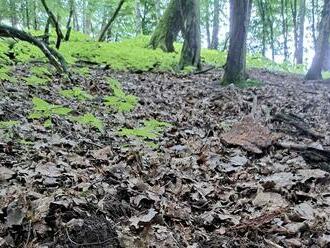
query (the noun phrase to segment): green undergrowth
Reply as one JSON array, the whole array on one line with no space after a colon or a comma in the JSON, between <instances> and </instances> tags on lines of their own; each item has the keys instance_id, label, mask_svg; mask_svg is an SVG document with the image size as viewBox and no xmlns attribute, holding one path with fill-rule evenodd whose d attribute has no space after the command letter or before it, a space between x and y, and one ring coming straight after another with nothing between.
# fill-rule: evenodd
<instances>
[{"instance_id":1,"label":"green undergrowth","mask_svg":"<svg viewBox=\"0 0 330 248\"><path fill-rule=\"evenodd\" d=\"M8 120L10 121L0 121L0 129L10 129L14 127L19 125L20 123L20 121Z\"/></svg>"},{"instance_id":2,"label":"green undergrowth","mask_svg":"<svg viewBox=\"0 0 330 248\"><path fill-rule=\"evenodd\" d=\"M7 121L0 121L0 137L2 141L7 141L5 142L12 140L13 136L14 136L13 129L15 127L19 125L20 125L20 121L13 120L9 120Z\"/></svg>"},{"instance_id":3,"label":"green undergrowth","mask_svg":"<svg viewBox=\"0 0 330 248\"><path fill-rule=\"evenodd\" d=\"M32 99L33 107L33 111L30 113L29 118L32 119L44 119L45 121L43 126L48 127L52 126L51 118L55 115L62 116L68 116L68 115L72 110L69 108L59 105L51 104L41 98L35 97Z\"/></svg>"},{"instance_id":4,"label":"green undergrowth","mask_svg":"<svg viewBox=\"0 0 330 248\"><path fill-rule=\"evenodd\" d=\"M261 87L262 83L261 81L253 79L249 79L242 81L235 84L237 87L245 89L243 88L252 88Z\"/></svg>"},{"instance_id":5,"label":"green undergrowth","mask_svg":"<svg viewBox=\"0 0 330 248\"><path fill-rule=\"evenodd\" d=\"M72 118L79 123L83 125L86 125L97 129L102 132L104 130L104 126L103 121L99 119L92 114L90 113L88 113L81 116L76 117Z\"/></svg>"},{"instance_id":6,"label":"green undergrowth","mask_svg":"<svg viewBox=\"0 0 330 248\"><path fill-rule=\"evenodd\" d=\"M87 36L78 32L74 32L69 42L62 42L60 51L70 65L80 61L85 62L89 62L108 65L112 69L124 71L126 70L135 71L157 71L166 72L164 71L176 72L178 63L180 58L180 53L182 44L175 43L176 52L172 53L164 53L159 49L153 50L148 48L149 36L141 36L118 42L97 42L93 41ZM271 71L277 71L302 74L306 72L305 66L296 66L289 63L278 64L260 55L247 55L247 68L265 68ZM40 61L47 61L41 51L36 47L26 42L20 41L15 43L12 49L17 62L25 63L33 60ZM227 52L207 49L203 48L201 55L203 63L212 65L216 67L222 67L226 62ZM2 59L9 60L4 54L9 53L9 48L6 42L0 42L0 64ZM50 37L51 46L54 46L56 35L53 31ZM88 75L88 69L84 68L78 73L84 76ZM41 35L42 31L30 31L35 35Z\"/></svg>"},{"instance_id":7,"label":"green undergrowth","mask_svg":"<svg viewBox=\"0 0 330 248\"><path fill-rule=\"evenodd\" d=\"M67 90L62 90L59 92L61 96L62 96L69 99L77 99L75 100L82 101L89 100L93 98L90 94L82 89L83 88L78 87L74 87L74 88Z\"/></svg>"},{"instance_id":8,"label":"green undergrowth","mask_svg":"<svg viewBox=\"0 0 330 248\"><path fill-rule=\"evenodd\" d=\"M112 79L108 79L108 81L109 85L113 92L111 96L106 96L104 99L104 103L106 106L110 106L112 108L116 111L121 112L129 112L133 110L136 106L138 104L139 98L133 95L125 93L120 84L118 80Z\"/></svg>"},{"instance_id":9,"label":"green undergrowth","mask_svg":"<svg viewBox=\"0 0 330 248\"><path fill-rule=\"evenodd\" d=\"M1 68L0 66L0 81L8 81L14 83L16 83L17 82L16 77L15 79L12 75L11 68L9 66L5 65L4 64Z\"/></svg>"},{"instance_id":10,"label":"green undergrowth","mask_svg":"<svg viewBox=\"0 0 330 248\"><path fill-rule=\"evenodd\" d=\"M130 136L137 137L148 140L149 139L155 139L159 137L162 133L164 129L171 126L172 125L168 123L155 120L144 120L142 126L134 129L129 129L125 128L118 130L118 134L122 136Z\"/></svg>"}]
</instances>

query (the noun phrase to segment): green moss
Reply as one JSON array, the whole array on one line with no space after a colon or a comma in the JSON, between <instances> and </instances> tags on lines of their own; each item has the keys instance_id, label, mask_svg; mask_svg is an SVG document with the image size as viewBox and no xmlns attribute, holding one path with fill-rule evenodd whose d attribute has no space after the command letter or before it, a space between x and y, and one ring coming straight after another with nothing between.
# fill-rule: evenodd
<instances>
[{"instance_id":1,"label":"green moss","mask_svg":"<svg viewBox=\"0 0 330 248\"><path fill-rule=\"evenodd\" d=\"M124 128L119 131L118 132L119 135L124 136L128 136L139 137L145 139L154 139L160 136L166 127L170 127L172 125L170 124L165 122L161 122L156 120L147 120L143 122L143 126L135 129L130 129Z\"/></svg>"},{"instance_id":2,"label":"green moss","mask_svg":"<svg viewBox=\"0 0 330 248\"><path fill-rule=\"evenodd\" d=\"M69 90L61 90L59 94L66 98L71 99L77 99L78 101L82 101L92 99L92 96L85 91L79 87L74 87L73 89Z\"/></svg>"},{"instance_id":3,"label":"green moss","mask_svg":"<svg viewBox=\"0 0 330 248\"><path fill-rule=\"evenodd\" d=\"M19 62L26 63L30 61L35 60L46 62L47 62L47 60L45 56L43 54L40 49L33 45L27 42L23 41L20 41L16 43L13 48L12 50L13 54L14 52L15 60Z\"/></svg>"},{"instance_id":4,"label":"green moss","mask_svg":"<svg viewBox=\"0 0 330 248\"><path fill-rule=\"evenodd\" d=\"M102 120L99 119L92 114L90 113L88 113L82 116L72 118L79 123L83 125L91 126L92 127L96 128L100 131L103 131L104 127Z\"/></svg>"},{"instance_id":5,"label":"green moss","mask_svg":"<svg viewBox=\"0 0 330 248\"><path fill-rule=\"evenodd\" d=\"M113 96L108 96L104 98L104 102L106 106L110 106L111 107L115 110L121 112L128 112L134 109L137 104L139 100L138 97L134 96L135 95L126 94L123 90L120 84L117 80L111 79L110 78L108 82L113 92Z\"/></svg>"}]
</instances>

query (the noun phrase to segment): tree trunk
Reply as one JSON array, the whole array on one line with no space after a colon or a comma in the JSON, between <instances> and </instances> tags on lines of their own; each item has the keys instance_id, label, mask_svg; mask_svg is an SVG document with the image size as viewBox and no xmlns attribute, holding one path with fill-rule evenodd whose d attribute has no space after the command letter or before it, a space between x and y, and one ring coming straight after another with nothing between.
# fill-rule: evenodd
<instances>
[{"instance_id":1,"label":"tree trunk","mask_svg":"<svg viewBox=\"0 0 330 248\"><path fill-rule=\"evenodd\" d=\"M191 66L196 67L200 70L201 63L200 59L201 47L201 42L200 19L200 9L199 0L180 0L181 4L182 15L183 23L183 27L182 34L183 32L184 42L183 47L181 52L181 56L179 66L182 69L187 66Z\"/></svg>"},{"instance_id":2,"label":"tree trunk","mask_svg":"<svg viewBox=\"0 0 330 248\"><path fill-rule=\"evenodd\" d=\"M219 24L220 4L219 0L214 0L214 8L213 25L212 39L211 44L211 49L218 49L219 43L218 35L219 33Z\"/></svg>"},{"instance_id":3,"label":"tree trunk","mask_svg":"<svg viewBox=\"0 0 330 248\"><path fill-rule=\"evenodd\" d=\"M283 43L283 47L284 61L287 62L289 57L288 46L288 28L287 11L286 13L287 5L287 0L281 0L281 10L282 28L282 33L284 41Z\"/></svg>"},{"instance_id":4,"label":"tree trunk","mask_svg":"<svg viewBox=\"0 0 330 248\"><path fill-rule=\"evenodd\" d=\"M161 48L165 52L174 52L175 50L173 44L177 37L182 25L182 17L180 9L179 0L171 0L164 14L158 24L150 40L149 45L152 49Z\"/></svg>"},{"instance_id":5,"label":"tree trunk","mask_svg":"<svg viewBox=\"0 0 330 248\"><path fill-rule=\"evenodd\" d=\"M295 63L296 61L296 55L298 48L298 30L297 13L297 0L292 0L294 1L290 1L291 9L292 18L293 24L294 42L294 46L295 50L294 57Z\"/></svg>"},{"instance_id":6,"label":"tree trunk","mask_svg":"<svg viewBox=\"0 0 330 248\"><path fill-rule=\"evenodd\" d=\"M135 31L136 35L138 35L142 34L143 30L142 32L142 18L141 11L140 0L135 0Z\"/></svg>"},{"instance_id":7,"label":"tree trunk","mask_svg":"<svg viewBox=\"0 0 330 248\"><path fill-rule=\"evenodd\" d=\"M56 48L59 49L60 47L61 42L64 37L62 32L60 28L60 26L55 16L52 11L48 8L48 5L47 5L45 0L41 0L42 3L44 8L48 15L52 24L55 28L56 33L57 35Z\"/></svg>"},{"instance_id":8,"label":"tree trunk","mask_svg":"<svg viewBox=\"0 0 330 248\"><path fill-rule=\"evenodd\" d=\"M25 10L26 24L27 28L30 29L30 20L29 7L28 0L26 0L25 3Z\"/></svg>"},{"instance_id":9,"label":"tree trunk","mask_svg":"<svg viewBox=\"0 0 330 248\"><path fill-rule=\"evenodd\" d=\"M206 28L207 42L207 46L210 50L211 46L211 42L210 25L210 17L209 19L210 14L209 5L209 1L206 1L206 7L205 14L206 12L205 21Z\"/></svg>"},{"instance_id":10,"label":"tree trunk","mask_svg":"<svg viewBox=\"0 0 330 248\"><path fill-rule=\"evenodd\" d=\"M257 0L258 8L262 24L262 54L265 58L266 54L266 36L267 30L265 8L265 3L264 5L263 0Z\"/></svg>"},{"instance_id":11,"label":"tree trunk","mask_svg":"<svg viewBox=\"0 0 330 248\"><path fill-rule=\"evenodd\" d=\"M66 34L64 40L65 41L69 41L71 33L72 28L71 24L72 18L73 20L74 8L74 0L70 0L70 11L66 27L67 29Z\"/></svg>"},{"instance_id":12,"label":"tree trunk","mask_svg":"<svg viewBox=\"0 0 330 248\"><path fill-rule=\"evenodd\" d=\"M18 25L18 20L16 12L17 12L16 9L16 7L15 0L11 0L9 1L10 13L10 18L11 24L14 28L15 27Z\"/></svg>"},{"instance_id":13,"label":"tree trunk","mask_svg":"<svg viewBox=\"0 0 330 248\"><path fill-rule=\"evenodd\" d=\"M47 46L46 44L25 32L12 27L11 27L4 25L0 25L0 37L13 38L20 39L20 40L28 42L38 47L44 54L49 60L52 65L60 72L67 72L66 62L65 61L63 57L55 50Z\"/></svg>"},{"instance_id":14,"label":"tree trunk","mask_svg":"<svg viewBox=\"0 0 330 248\"><path fill-rule=\"evenodd\" d=\"M312 33L314 49L316 49L317 39L316 33L317 25L315 16L315 12L317 8L318 4L318 0L316 0L316 2L315 4L315 0L312 0Z\"/></svg>"},{"instance_id":15,"label":"tree trunk","mask_svg":"<svg viewBox=\"0 0 330 248\"><path fill-rule=\"evenodd\" d=\"M300 0L299 15L299 25L298 40L296 56L296 63L299 64L303 64L303 60L304 44L304 32L305 28L304 27L305 21L305 17L306 1L304 0Z\"/></svg>"},{"instance_id":16,"label":"tree trunk","mask_svg":"<svg viewBox=\"0 0 330 248\"><path fill-rule=\"evenodd\" d=\"M246 79L246 42L249 22L251 10L252 0L246 0L245 1L239 0L230 0L230 41L229 48L226 65L225 66L225 71L222 83L226 85L233 83L240 83Z\"/></svg>"},{"instance_id":17,"label":"tree trunk","mask_svg":"<svg viewBox=\"0 0 330 248\"><path fill-rule=\"evenodd\" d=\"M102 31L98 40L99 42L103 42L105 40L108 29L109 29L115 20L119 13L125 1L126 0L120 0L116 9L112 16Z\"/></svg>"},{"instance_id":18,"label":"tree trunk","mask_svg":"<svg viewBox=\"0 0 330 248\"><path fill-rule=\"evenodd\" d=\"M324 0L324 4L321 23L320 24L320 29L318 38L318 42L316 47L315 56L314 56L312 64L305 78L307 80L317 80L322 79L322 67L326 54L326 49L329 42L330 32L330 0Z\"/></svg>"}]
</instances>

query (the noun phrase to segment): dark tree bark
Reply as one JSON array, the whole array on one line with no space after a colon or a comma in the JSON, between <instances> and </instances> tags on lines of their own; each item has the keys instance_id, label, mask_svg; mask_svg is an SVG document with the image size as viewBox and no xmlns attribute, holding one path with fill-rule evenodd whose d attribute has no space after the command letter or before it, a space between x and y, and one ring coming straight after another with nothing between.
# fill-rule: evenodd
<instances>
[{"instance_id":1,"label":"dark tree bark","mask_svg":"<svg viewBox=\"0 0 330 248\"><path fill-rule=\"evenodd\" d=\"M23 31L19 30L15 28L4 25L0 25L0 37L13 38L28 42L38 47L44 54L48 59L53 66L60 72L67 72L67 68L66 63L63 57L55 50L49 47L44 43L36 38Z\"/></svg>"},{"instance_id":2,"label":"dark tree bark","mask_svg":"<svg viewBox=\"0 0 330 248\"><path fill-rule=\"evenodd\" d=\"M324 0L324 4L321 22L320 25L320 29L314 58L311 66L305 78L307 80L317 80L322 79L322 69L323 63L325 59L326 53L326 49L328 45L329 41L330 33L330 0Z\"/></svg>"},{"instance_id":3,"label":"dark tree bark","mask_svg":"<svg viewBox=\"0 0 330 248\"><path fill-rule=\"evenodd\" d=\"M209 15L210 17L209 1L206 1L206 6L205 15L203 19L204 19L205 23L206 33L207 42L207 46L210 50L211 46L211 42L210 25L210 20Z\"/></svg>"},{"instance_id":4,"label":"dark tree bark","mask_svg":"<svg viewBox=\"0 0 330 248\"><path fill-rule=\"evenodd\" d=\"M317 40L316 31L317 27L315 14L316 10L318 7L318 0L312 0L312 27L311 25L312 29L312 35L313 39L314 49L316 49Z\"/></svg>"},{"instance_id":5,"label":"dark tree bark","mask_svg":"<svg viewBox=\"0 0 330 248\"><path fill-rule=\"evenodd\" d=\"M26 0L25 3L25 11L26 25L29 30L30 28L30 20L29 7L28 0Z\"/></svg>"},{"instance_id":6,"label":"dark tree bark","mask_svg":"<svg viewBox=\"0 0 330 248\"><path fill-rule=\"evenodd\" d=\"M100 36L98 40L99 42L103 42L105 40L107 33L108 30L111 26L115 20L119 13L125 1L126 0L120 0L116 9L112 16L101 32Z\"/></svg>"},{"instance_id":7,"label":"dark tree bark","mask_svg":"<svg viewBox=\"0 0 330 248\"><path fill-rule=\"evenodd\" d=\"M229 48L226 65L225 66L225 71L222 82L224 84L238 83L246 79L246 42L249 23L251 10L252 0L230 0L230 41Z\"/></svg>"},{"instance_id":8,"label":"dark tree bark","mask_svg":"<svg viewBox=\"0 0 330 248\"><path fill-rule=\"evenodd\" d=\"M43 40L47 45L49 45L50 29L50 24L51 20L50 22L50 17L48 17L45 27L44 33Z\"/></svg>"},{"instance_id":9,"label":"dark tree bark","mask_svg":"<svg viewBox=\"0 0 330 248\"><path fill-rule=\"evenodd\" d=\"M60 26L55 16L51 10L49 9L47 4L45 0L41 0L41 1L46 12L49 17L52 24L55 28L56 33L57 35L56 48L59 49L61 44L61 42L64 37L64 36L60 28Z\"/></svg>"},{"instance_id":10,"label":"dark tree bark","mask_svg":"<svg viewBox=\"0 0 330 248\"><path fill-rule=\"evenodd\" d=\"M214 0L214 11L213 22L213 26L212 39L210 48L213 49L218 49L219 44L218 33L219 35L219 30L220 6L220 1L218 0Z\"/></svg>"},{"instance_id":11,"label":"dark tree bark","mask_svg":"<svg viewBox=\"0 0 330 248\"><path fill-rule=\"evenodd\" d=\"M200 70L201 63L200 59L201 47L201 42L200 19L200 9L199 0L180 0L181 4L182 15L183 23L183 28L182 33L184 38L184 42L183 47L181 52L181 56L179 65L181 69L187 66L192 66L196 67Z\"/></svg>"},{"instance_id":12,"label":"dark tree bark","mask_svg":"<svg viewBox=\"0 0 330 248\"><path fill-rule=\"evenodd\" d=\"M66 27L67 29L66 34L64 40L65 41L69 41L72 29L71 22L73 18L74 10L74 1L72 0L70 2L70 11Z\"/></svg>"},{"instance_id":13,"label":"dark tree bark","mask_svg":"<svg viewBox=\"0 0 330 248\"><path fill-rule=\"evenodd\" d=\"M290 3L292 18L293 25L294 43L295 50L294 57L296 63L296 55L298 48L298 29L297 12L297 0L292 0L294 1L290 1Z\"/></svg>"},{"instance_id":14,"label":"dark tree bark","mask_svg":"<svg viewBox=\"0 0 330 248\"><path fill-rule=\"evenodd\" d=\"M158 24L153 34L149 43L149 46L154 49L161 48L165 52L174 52L175 50L173 44L181 29L182 17L180 9L179 0L171 0L164 14Z\"/></svg>"}]
</instances>

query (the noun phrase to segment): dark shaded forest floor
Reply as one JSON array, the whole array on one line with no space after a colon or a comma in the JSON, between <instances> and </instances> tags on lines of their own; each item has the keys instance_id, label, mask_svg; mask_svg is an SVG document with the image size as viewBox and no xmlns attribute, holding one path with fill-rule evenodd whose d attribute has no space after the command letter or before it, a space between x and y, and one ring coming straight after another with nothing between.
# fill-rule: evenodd
<instances>
[{"instance_id":1,"label":"dark shaded forest floor","mask_svg":"<svg viewBox=\"0 0 330 248\"><path fill-rule=\"evenodd\" d=\"M200 75L182 76L152 73L136 74L93 69L89 77L73 76L73 83L65 82L55 77L50 85L36 87L6 82L0 84L0 120L20 120L22 124L2 134L10 138L0 140L0 247L237 247L329 247L330 243L330 168L326 155L315 158L315 152L330 150L330 85L304 82L299 76L271 73L264 70L250 70L250 76L264 83L258 88L240 89L233 86L220 87L218 83L222 71L212 71ZM104 132L75 123L66 117L52 116L53 127L47 130L40 121L26 119L32 108L32 96L37 96L50 102L70 107L74 113L92 113L104 121ZM110 95L105 77L116 78L126 91L139 97L139 103L133 111L125 113L110 111L103 103L101 96ZM154 119L172 124L160 136L149 139L119 136L118 131L122 127L132 128L138 126L145 119ZM59 88L70 88L74 83L96 97L85 103L67 99L58 95ZM16 75L26 75L29 71L28 66L16 68ZM305 146L293 148L292 144Z\"/></svg>"}]
</instances>

